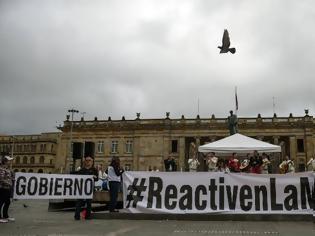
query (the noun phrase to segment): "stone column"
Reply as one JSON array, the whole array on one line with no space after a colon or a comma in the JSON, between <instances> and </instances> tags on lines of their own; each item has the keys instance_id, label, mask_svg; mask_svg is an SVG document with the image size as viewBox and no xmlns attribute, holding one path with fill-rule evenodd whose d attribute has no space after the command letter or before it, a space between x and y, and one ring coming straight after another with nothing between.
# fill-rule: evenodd
<instances>
[{"instance_id":1,"label":"stone column","mask_svg":"<svg viewBox=\"0 0 315 236\"><path fill-rule=\"evenodd\" d=\"M133 140L133 170L139 170L139 162L140 146L140 137L136 137L136 135Z\"/></svg>"},{"instance_id":2,"label":"stone column","mask_svg":"<svg viewBox=\"0 0 315 236\"><path fill-rule=\"evenodd\" d=\"M164 136L163 139L163 144L161 152L162 152L163 169L165 172L164 161L169 155L170 153L170 140L171 140L169 136Z\"/></svg>"},{"instance_id":3,"label":"stone column","mask_svg":"<svg viewBox=\"0 0 315 236\"><path fill-rule=\"evenodd\" d=\"M315 152L313 144L313 138L311 133L310 133L306 135L305 136L305 141L304 139L305 146L305 150L306 158L305 156L306 162L306 163L313 157L315 153L313 152Z\"/></svg>"},{"instance_id":4,"label":"stone column","mask_svg":"<svg viewBox=\"0 0 315 236\"><path fill-rule=\"evenodd\" d=\"M199 148L200 144L200 137L196 137L195 140L197 141L195 141L197 149Z\"/></svg>"},{"instance_id":5,"label":"stone column","mask_svg":"<svg viewBox=\"0 0 315 236\"><path fill-rule=\"evenodd\" d=\"M198 167L198 171L202 171L204 168L204 162L202 157L204 156L200 155L199 155L198 159L200 163L200 166ZM195 137L196 150L198 154L198 150L200 145L200 137Z\"/></svg>"},{"instance_id":6,"label":"stone column","mask_svg":"<svg viewBox=\"0 0 315 236\"><path fill-rule=\"evenodd\" d=\"M180 137L179 140L179 163L178 170L180 171L184 171L185 169L185 137Z\"/></svg>"},{"instance_id":7,"label":"stone column","mask_svg":"<svg viewBox=\"0 0 315 236\"><path fill-rule=\"evenodd\" d=\"M290 155L289 153L291 160L293 160L296 165L297 162L296 158L297 152L297 144L296 137L292 136L290 138Z\"/></svg>"},{"instance_id":8,"label":"stone column","mask_svg":"<svg viewBox=\"0 0 315 236\"><path fill-rule=\"evenodd\" d=\"M279 143L279 136L273 136L273 143L276 145L280 144Z\"/></svg>"}]
</instances>

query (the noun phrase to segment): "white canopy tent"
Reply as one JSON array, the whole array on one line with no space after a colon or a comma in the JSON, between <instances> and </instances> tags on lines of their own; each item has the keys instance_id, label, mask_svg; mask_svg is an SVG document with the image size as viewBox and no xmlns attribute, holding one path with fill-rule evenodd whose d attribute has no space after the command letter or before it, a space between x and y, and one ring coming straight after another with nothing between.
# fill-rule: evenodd
<instances>
[{"instance_id":1,"label":"white canopy tent","mask_svg":"<svg viewBox=\"0 0 315 236\"><path fill-rule=\"evenodd\" d=\"M198 151L201 152L206 152L229 153L250 153L256 150L257 151L261 153L264 152L281 152L281 147L277 145L274 145L269 143L254 139L238 133L235 134L227 137L217 141L200 146L199 145Z\"/></svg>"}]
</instances>

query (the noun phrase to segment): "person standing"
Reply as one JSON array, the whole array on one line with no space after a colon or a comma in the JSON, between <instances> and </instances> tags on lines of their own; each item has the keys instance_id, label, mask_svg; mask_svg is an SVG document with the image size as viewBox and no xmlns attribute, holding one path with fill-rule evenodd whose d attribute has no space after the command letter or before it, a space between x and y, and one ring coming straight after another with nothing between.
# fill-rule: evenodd
<instances>
[{"instance_id":1,"label":"person standing","mask_svg":"<svg viewBox=\"0 0 315 236\"><path fill-rule=\"evenodd\" d=\"M271 168L269 168L271 163L268 156L266 155L268 154L263 153L262 156L262 161L261 170L261 174L269 174L269 169Z\"/></svg>"},{"instance_id":2,"label":"person standing","mask_svg":"<svg viewBox=\"0 0 315 236\"><path fill-rule=\"evenodd\" d=\"M229 160L228 161L228 167L231 173L232 172L240 172L240 165L237 155L237 153L233 153Z\"/></svg>"},{"instance_id":3,"label":"person standing","mask_svg":"<svg viewBox=\"0 0 315 236\"><path fill-rule=\"evenodd\" d=\"M218 165L217 167L218 162L218 158L216 157L214 152L209 152L211 153L208 153L206 157L207 157L206 161L207 160L208 171L211 172L216 172L218 169Z\"/></svg>"},{"instance_id":4,"label":"person standing","mask_svg":"<svg viewBox=\"0 0 315 236\"><path fill-rule=\"evenodd\" d=\"M167 159L165 160L164 161L165 169L167 172L171 172L176 171L176 165L175 161L173 157L169 155Z\"/></svg>"},{"instance_id":5,"label":"person standing","mask_svg":"<svg viewBox=\"0 0 315 236\"><path fill-rule=\"evenodd\" d=\"M249 159L245 159L241 162L240 167L240 172L245 173L249 173L250 171L250 164L249 166L250 161Z\"/></svg>"},{"instance_id":6,"label":"person standing","mask_svg":"<svg viewBox=\"0 0 315 236\"><path fill-rule=\"evenodd\" d=\"M230 171L228 167L226 162L228 161L226 160L225 160L221 158L219 159L218 160L218 161L217 165L218 167L217 171L220 172L229 173Z\"/></svg>"},{"instance_id":7,"label":"person standing","mask_svg":"<svg viewBox=\"0 0 315 236\"><path fill-rule=\"evenodd\" d=\"M92 175L94 180L94 182L98 181L98 172L94 166L93 165L94 160L93 159L91 156L86 156L83 161L83 168L76 172L77 175ZM86 214L85 219L91 219L91 217L92 199L78 199L76 203L75 216L74 215L75 220L80 220L80 216L81 208L84 204L86 202L87 207L86 208Z\"/></svg>"},{"instance_id":8,"label":"person standing","mask_svg":"<svg viewBox=\"0 0 315 236\"><path fill-rule=\"evenodd\" d=\"M292 160L288 160L287 165L288 163L288 173L295 173L295 166L293 161Z\"/></svg>"},{"instance_id":9,"label":"person standing","mask_svg":"<svg viewBox=\"0 0 315 236\"><path fill-rule=\"evenodd\" d=\"M282 162L280 163L279 168L279 172L280 174L284 174L288 173L288 169L289 167L288 163L290 159L289 160L289 156L286 156Z\"/></svg>"},{"instance_id":10,"label":"person standing","mask_svg":"<svg viewBox=\"0 0 315 236\"><path fill-rule=\"evenodd\" d=\"M197 158L196 155L193 155L192 158L188 159L189 171L192 172L197 172L198 166L199 168L200 163Z\"/></svg>"},{"instance_id":11,"label":"person standing","mask_svg":"<svg viewBox=\"0 0 315 236\"><path fill-rule=\"evenodd\" d=\"M259 155L258 151L255 150L252 157L250 159L250 165L251 167L250 172L253 173L257 174L261 174L261 171L262 159Z\"/></svg>"},{"instance_id":12,"label":"person standing","mask_svg":"<svg viewBox=\"0 0 315 236\"><path fill-rule=\"evenodd\" d=\"M124 171L120 166L120 161L119 157L113 157L111 163L108 168L108 179L109 183L110 199L109 211L112 212L119 212L119 211L115 209L117 204L118 193L121 187L121 175L122 175Z\"/></svg>"},{"instance_id":13,"label":"person standing","mask_svg":"<svg viewBox=\"0 0 315 236\"><path fill-rule=\"evenodd\" d=\"M312 171L314 171L315 173L315 155L314 153L314 157L310 159L307 163L307 168L306 166L307 170Z\"/></svg>"},{"instance_id":14,"label":"person standing","mask_svg":"<svg viewBox=\"0 0 315 236\"><path fill-rule=\"evenodd\" d=\"M15 219L11 217L9 217L8 212L9 207L11 202L11 196L14 179L14 174L12 170L10 168L13 158L9 156L4 156L2 159L2 164L0 167L0 223L6 223L10 221L15 221Z\"/></svg>"}]
</instances>

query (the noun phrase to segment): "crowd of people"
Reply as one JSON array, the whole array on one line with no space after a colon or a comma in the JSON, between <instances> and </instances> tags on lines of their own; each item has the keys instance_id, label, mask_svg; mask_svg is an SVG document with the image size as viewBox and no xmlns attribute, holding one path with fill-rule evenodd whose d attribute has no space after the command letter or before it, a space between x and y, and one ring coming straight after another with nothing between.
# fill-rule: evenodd
<instances>
[{"instance_id":1,"label":"crowd of people","mask_svg":"<svg viewBox=\"0 0 315 236\"><path fill-rule=\"evenodd\" d=\"M188 167L190 172L202 171L217 172L225 172L240 173L238 172L246 173L261 174L278 173L282 174L291 173L295 173L295 166L293 161L287 156L284 159L278 166L272 167L272 164L270 160L270 156L265 153L260 154L255 150L252 155L247 153L246 157L238 157L238 153L234 153L228 158L220 158L216 157L214 152L207 153L205 158L203 160L206 168L200 169L202 158L197 159L197 154L193 154L187 161ZM307 164L307 170L315 170L315 158L311 158Z\"/></svg>"},{"instance_id":2,"label":"crowd of people","mask_svg":"<svg viewBox=\"0 0 315 236\"><path fill-rule=\"evenodd\" d=\"M113 157L109 166L104 170L101 164L94 166L94 158L90 156L83 157L82 165L72 174L83 175L92 175L95 182L95 190L109 190L110 199L109 208L109 212L118 212L117 205L118 194L122 189L122 175L124 171L120 164L120 159L117 157ZM216 157L214 152L207 153L203 160L207 168L207 171L212 172L237 172L261 174L266 174L271 173L271 166L270 157L265 153L260 154L256 151L255 150L252 155L248 153L245 158L239 158L237 153L234 153L227 159ZM13 194L14 178L14 173L11 168L12 157L8 156L4 156L1 161L0 170L0 223L5 223L16 220L8 215L8 211ZM75 220L80 220L82 216L81 214L82 206L86 205L85 219L91 219L91 207L92 199L78 199L76 202L75 212L74 216ZM188 160L189 172L197 172L201 164L194 146L192 146L192 155ZM279 173L294 173L295 171L294 163L288 156L279 164ZM177 171L177 165L175 160L171 155L164 161L165 171ZM309 160L307 164L310 170L315 171L315 157Z\"/></svg>"},{"instance_id":3,"label":"crowd of people","mask_svg":"<svg viewBox=\"0 0 315 236\"><path fill-rule=\"evenodd\" d=\"M211 152L206 155L204 162L207 168L207 171L212 172L233 172L235 173L240 172L260 174L267 174L271 172L271 166L270 157L266 154L259 155L256 150L251 157L249 153L245 158L240 159L236 153L232 153L232 154L228 159L224 158L220 158L216 157L214 152ZM193 155L188 161L189 172L196 172L198 168L201 164L196 155Z\"/></svg>"}]
</instances>

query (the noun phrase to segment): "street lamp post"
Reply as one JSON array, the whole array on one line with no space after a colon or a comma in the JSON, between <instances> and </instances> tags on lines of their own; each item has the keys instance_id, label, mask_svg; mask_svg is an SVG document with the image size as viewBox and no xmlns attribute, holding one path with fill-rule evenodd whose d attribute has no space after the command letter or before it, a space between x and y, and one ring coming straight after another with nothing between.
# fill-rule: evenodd
<instances>
[{"instance_id":1,"label":"street lamp post","mask_svg":"<svg viewBox=\"0 0 315 236\"><path fill-rule=\"evenodd\" d=\"M71 113L71 119L70 134L69 148L68 159L69 166L70 168L70 163L72 151L72 135L73 125L73 121L74 113L79 113L79 111L72 108L73 109L69 109L68 112ZM75 171L75 162L73 162L72 169L72 171ZM69 167L69 171L70 173L70 169Z\"/></svg>"},{"instance_id":2,"label":"street lamp post","mask_svg":"<svg viewBox=\"0 0 315 236\"><path fill-rule=\"evenodd\" d=\"M11 158L14 158L14 148L15 142L13 141L17 138L15 136L11 136L12 140L11 154ZM12 169L12 165L13 161L12 160L10 168Z\"/></svg>"}]
</instances>

